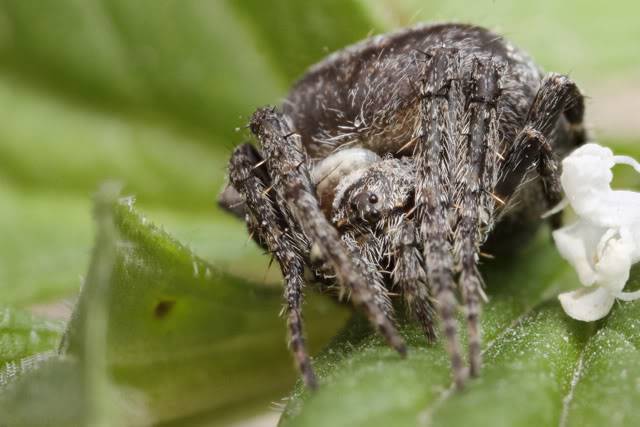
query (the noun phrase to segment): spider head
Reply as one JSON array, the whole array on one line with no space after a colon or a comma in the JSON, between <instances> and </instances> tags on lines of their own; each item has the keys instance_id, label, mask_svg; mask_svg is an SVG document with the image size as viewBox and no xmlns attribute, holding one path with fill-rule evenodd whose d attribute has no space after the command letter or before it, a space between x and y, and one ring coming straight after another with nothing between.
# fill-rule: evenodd
<instances>
[{"instance_id":1,"label":"spider head","mask_svg":"<svg viewBox=\"0 0 640 427\"><path fill-rule=\"evenodd\" d=\"M312 169L312 179L315 183L317 196L319 197L321 208L330 219L337 188L343 181L347 177L360 172L381 160L379 156L372 151L360 148L352 148L338 151L318 162Z\"/></svg>"},{"instance_id":2,"label":"spider head","mask_svg":"<svg viewBox=\"0 0 640 427\"><path fill-rule=\"evenodd\" d=\"M321 185L316 184L316 189L324 211L328 218L340 229L356 226L376 227L384 223L394 212L411 209L414 177L414 169L412 161L407 158L380 157L367 149L358 148L340 151L328 157L318 164L314 170L313 177L319 177L322 170L325 177Z\"/></svg>"}]
</instances>

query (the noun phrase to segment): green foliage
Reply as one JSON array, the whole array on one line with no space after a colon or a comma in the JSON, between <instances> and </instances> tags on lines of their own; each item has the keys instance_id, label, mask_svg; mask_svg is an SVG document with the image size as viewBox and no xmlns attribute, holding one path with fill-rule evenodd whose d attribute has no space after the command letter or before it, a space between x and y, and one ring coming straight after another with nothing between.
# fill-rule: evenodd
<instances>
[{"instance_id":1,"label":"green foliage","mask_svg":"<svg viewBox=\"0 0 640 427\"><path fill-rule=\"evenodd\" d=\"M9 307L0 308L0 370L7 370L7 366L11 365L12 369L18 369L20 361L32 355L50 350L56 347L60 339L64 326L62 322L43 320L23 311ZM0 373L0 385L7 379Z\"/></svg>"},{"instance_id":2,"label":"green foliage","mask_svg":"<svg viewBox=\"0 0 640 427\"><path fill-rule=\"evenodd\" d=\"M86 282L62 343L62 359L49 359L43 367L27 373L4 391L0 413L7 418L14 412L25 418L8 418L7 424L39 425L47 418L52 425L82 424L83 419L100 424L108 413L133 411L154 422L173 420L226 409L247 401L263 402L275 392L283 393L290 386L294 375L284 341L283 321L276 316L281 304L280 290L256 286L218 271L134 211L128 199L118 203L103 190L96 205L97 241ZM329 300L312 300L307 311L310 334L322 342L345 317ZM65 386L69 388L71 396L84 396L79 403L53 390L38 393L39 399L51 407L81 407L69 413L61 412L58 419L48 412L15 410L34 403L21 401L31 388L48 387L41 382L57 381L57 369L65 372ZM112 401L113 388L141 396L139 406L128 403L124 409Z\"/></svg>"},{"instance_id":3,"label":"green foliage","mask_svg":"<svg viewBox=\"0 0 640 427\"><path fill-rule=\"evenodd\" d=\"M414 324L405 324L402 331L411 344L408 360L402 360L382 343L362 318L354 319L316 360L322 386L317 393L309 394L299 384L289 401L281 426L363 426L412 425L463 426L467 425L528 426L562 425L566 426L635 425L637 413L633 408L639 396L637 386L639 371L637 350L640 304L624 302L611 316L597 324L588 324L572 320L566 316L555 299L548 298L561 290L580 286L574 273L554 252L546 235L541 235L538 241L514 259L487 266L486 276L490 289L490 299L483 316L485 366L480 379L471 381L462 393L453 392L449 371L449 361L442 344L425 346L419 329Z\"/></svg>"},{"instance_id":4,"label":"green foliage","mask_svg":"<svg viewBox=\"0 0 640 427\"><path fill-rule=\"evenodd\" d=\"M281 0L266 3L252 0L62 0L55 2L0 0L0 304L0 425L115 425L160 422L173 425L220 424L260 409L289 390L296 376L285 347L283 321L276 316L281 307L278 270L249 242L244 226L214 208L230 148L248 137L242 128L255 106L277 103L307 66L336 49L376 32L422 20L466 20L494 27L529 50L548 70L569 71L588 88L599 86L603 78L632 75L637 70L638 4L625 0L605 8L600 3L579 1L506 4L489 0L471 3L465 1ZM577 282L543 235L519 257L488 264L486 273L490 303L485 307L486 366L482 377L461 394L449 393L448 361L440 344L426 349L419 332L409 323L402 327L413 352L402 361L376 338L362 319L355 317L315 360L324 387L312 397L298 386L291 397L283 425L432 424L567 425L638 425L633 405L638 396L638 304L619 304L609 318L593 327L566 320L552 296ZM346 312L320 297L311 297L305 312L313 350L325 343L345 318ZM134 194L140 209L172 233L175 239L104 189L98 196L94 253L90 195L109 178L122 182L124 195ZM82 291L59 351L64 324L29 313L34 306L64 299L71 306L82 283ZM636 141L616 141L620 152L640 156ZM621 170L619 184L637 185L637 177Z\"/></svg>"}]
</instances>

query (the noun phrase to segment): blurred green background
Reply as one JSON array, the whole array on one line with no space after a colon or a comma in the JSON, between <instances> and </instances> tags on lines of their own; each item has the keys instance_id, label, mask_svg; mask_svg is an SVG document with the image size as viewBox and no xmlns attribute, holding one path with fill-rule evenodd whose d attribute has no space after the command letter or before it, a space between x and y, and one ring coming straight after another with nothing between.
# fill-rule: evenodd
<instances>
[{"instance_id":1,"label":"blurred green background","mask_svg":"<svg viewBox=\"0 0 640 427\"><path fill-rule=\"evenodd\" d=\"M640 135L640 3L633 1L507 1L329 0L305 1L287 0L0 0L0 304L43 321L68 318L72 301L87 270L94 233L91 217L91 195L106 178L122 181L125 194L136 195L137 207L213 266L259 284L278 284L278 272L247 239L243 225L219 212L214 203L224 179L226 160L232 148L249 137L242 129L255 107L279 102L306 67L332 51L372 34L422 22L460 20L488 26L523 46L547 70L570 74L589 97L587 114L597 139L633 153ZM50 349L53 341L43 340L33 351ZM293 371L283 384L292 384ZM266 400L279 397L276 391Z\"/></svg>"}]
</instances>

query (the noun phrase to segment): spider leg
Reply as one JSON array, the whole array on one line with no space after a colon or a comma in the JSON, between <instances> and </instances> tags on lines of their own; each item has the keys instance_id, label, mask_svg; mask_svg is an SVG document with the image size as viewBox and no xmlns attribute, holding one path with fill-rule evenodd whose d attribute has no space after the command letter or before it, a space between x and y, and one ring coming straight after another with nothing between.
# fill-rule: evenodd
<instances>
[{"instance_id":1,"label":"spider leg","mask_svg":"<svg viewBox=\"0 0 640 427\"><path fill-rule=\"evenodd\" d=\"M400 288L408 308L411 313L420 324L429 343L436 342L437 336L434 321L435 310L432 303L428 288L415 226L411 219L402 218L394 232L395 236L392 243L392 249L395 262L395 267L392 274L393 283Z\"/></svg>"},{"instance_id":2,"label":"spider leg","mask_svg":"<svg viewBox=\"0 0 640 427\"><path fill-rule=\"evenodd\" d=\"M376 239L372 236L363 243L358 243L358 240L350 233L343 235L342 239L351 253L353 261L359 269L365 273L366 280L369 289L373 295L375 304L380 308L391 321L395 321L393 311L393 307L384 283L384 279L380 270L379 259L376 255L380 252Z\"/></svg>"},{"instance_id":3,"label":"spider leg","mask_svg":"<svg viewBox=\"0 0 640 427\"><path fill-rule=\"evenodd\" d=\"M421 112L420 135L414 156L416 160L416 217L420 238L423 244L425 270L429 284L434 291L445 337L447 350L450 356L455 385L462 388L466 375L457 334L456 307L457 303L454 290L453 258L449 239L451 232L448 216L448 212L451 205L451 187L447 179L448 173L448 166L445 161L449 135L449 113L448 90L452 70L448 55L449 51L440 49L427 59L421 92Z\"/></svg>"},{"instance_id":4,"label":"spider leg","mask_svg":"<svg viewBox=\"0 0 640 427\"><path fill-rule=\"evenodd\" d=\"M491 60L487 61L475 60L471 78L468 82L467 95L467 116L461 122L460 135L465 135L464 129L469 128L466 134L467 150L461 150L466 155L461 157L466 167L462 168L459 178L459 213L457 222L454 253L460 269L459 285L466 308L468 335L470 376L478 376L481 366L481 334L479 322L483 281L477 266L480 245L483 241L486 234L481 227L482 217L486 220L492 216L494 201L486 194L493 189L497 176L495 172L499 140L498 133L498 115L496 107L500 91L499 87L500 65Z\"/></svg>"},{"instance_id":5,"label":"spider leg","mask_svg":"<svg viewBox=\"0 0 640 427\"><path fill-rule=\"evenodd\" d=\"M568 89L570 93L570 99L564 110L564 116L569 124L569 136L571 140L572 147L578 147L587 141L588 133L584 125L585 100L581 92L575 83L569 80L568 85Z\"/></svg>"},{"instance_id":6,"label":"spider leg","mask_svg":"<svg viewBox=\"0 0 640 427\"><path fill-rule=\"evenodd\" d=\"M255 167L261 160L260 153L248 143L236 148L232 155L229 168L231 185L244 196L245 205L249 215L254 217L250 223L257 237L278 260L285 280L284 298L286 302L287 322L290 338L290 348L293 354L296 365L301 374L306 385L312 389L317 388L317 382L305 344L301 311L303 295L303 284L304 264L300 244L292 239L292 234L286 216L278 206L274 198L267 189L269 184L268 177L265 170Z\"/></svg>"},{"instance_id":7,"label":"spider leg","mask_svg":"<svg viewBox=\"0 0 640 427\"><path fill-rule=\"evenodd\" d=\"M367 317L389 344L402 355L406 355L406 346L391 319L377 303L375 295L367 286L366 273L359 264L353 261L352 256L341 240L337 231L327 220L319 205L310 176L307 157L300 136L294 132L284 116L273 109L265 108L256 111L251 119L250 128L261 144L265 157L267 169L274 182L274 188L279 198L291 213L293 218L312 245L312 250L317 250L323 260L327 261L333 268L340 284L351 292L351 301L363 310Z\"/></svg>"},{"instance_id":8,"label":"spider leg","mask_svg":"<svg viewBox=\"0 0 640 427\"><path fill-rule=\"evenodd\" d=\"M530 108L526 122L523 128L516 137L508 152L502 168L496 191L502 198L508 198L514 194L531 169L535 167L541 179L548 208L553 207L562 200L562 192L559 180L559 164L553 153L553 148L549 142L562 114L566 117L574 129L575 138L585 138L582 126L582 117L584 109L583 98L576 84L566 76L555 74L549 74L544 80ZM553 228L561 226L561 217L559 213L552 216L550 220Z\"/></svg>"}]
</instances>

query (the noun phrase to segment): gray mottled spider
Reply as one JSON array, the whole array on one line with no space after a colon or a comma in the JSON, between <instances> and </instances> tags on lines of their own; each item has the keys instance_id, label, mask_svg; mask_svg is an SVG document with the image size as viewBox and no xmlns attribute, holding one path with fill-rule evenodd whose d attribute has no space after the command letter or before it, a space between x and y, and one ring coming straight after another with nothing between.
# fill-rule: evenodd
<instances>
[{"instance_id":1,"label":"gray mottled spider","mask_svg":"<svg viewBox=\"0 0 640 427\"><path fill-rule=\"evenodd\" d=\"M477 375L481 367L480 306L484 297L483 282L477 266L481 248L485 243L510 246L534 229L542 213L561 200L557 160L586 139L583 123L584 100L575 84L564 75L542 73L526 54L489 30L469 25L444 24L423 26L371 38L333 54L309 70L292 89L280 112L274 108L257 109L248 125L260 144L260 151L247 143L234 150L229 165L229 184L219 198L222 206L244 216L254 239L278 260L285 280L284 292L291 350L305 383L312 388L317 384L305 346L301 314L305 270L324 286L338 285L363 312L385 340L403 356L406 352L404 341L396 329L389 290L394 287L401 291L407 306L422 327L429 341L435 340L434 312L439 315L456 385L461 388L468 374ZM456 310L459 297L464 305L469 337L469 370L465 368L457 335ZM560 219L556 214L550 221L557 227Z\"/></svg>"}]
</instances>

